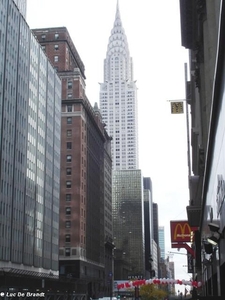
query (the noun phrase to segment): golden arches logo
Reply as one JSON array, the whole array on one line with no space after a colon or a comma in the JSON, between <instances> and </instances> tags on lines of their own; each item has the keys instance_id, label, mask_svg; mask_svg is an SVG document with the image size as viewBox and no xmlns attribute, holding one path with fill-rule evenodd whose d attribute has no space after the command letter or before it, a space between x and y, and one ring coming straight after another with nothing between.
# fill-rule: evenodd
<instances>
[{"instance_id":1,"label":"golden arches logo","mask_svg":"<svg viewBox=\"0 0 225 300\"><path fill-rule=\"evenodd\" d=\"M187 222L183 224L179 223L177 223L174 231L174 235L173 237L174 241L179 240L181 239L186 241L189 240L190 240L191 236L191 229L188 223Z\"/></svg>"}]
</instances>

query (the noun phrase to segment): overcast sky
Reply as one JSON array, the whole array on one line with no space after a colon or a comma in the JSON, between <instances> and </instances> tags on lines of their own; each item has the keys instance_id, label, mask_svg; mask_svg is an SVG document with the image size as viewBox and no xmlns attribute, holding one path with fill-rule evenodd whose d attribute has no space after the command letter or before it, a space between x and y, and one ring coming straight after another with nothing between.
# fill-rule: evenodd
<instances>
[{"instance_id":1,"label":"overcast sky","mask_svg":"<svg viewBox=\"0 0 225 300\"><path fill-rule=\"evenodd\" d=\"M187 220L186 209L189 200L188 188L186 122L185 115L171 115L169 100L184 99L185 90L184 85L184 63L188 61L188 52L181 46L179 0L163 0L159 1L147 0L119 0L122 23L128 40L130 53L133 58L134 68L134 79L137 80L139 109L139 139L140 167L145 177L151 177L153 188L153 201L159 204L159 225L165 226L166 253L170 251L176 252L176 249L170 249L170 220ZM103 63L106 53L108 41L115 17L117 0L28 0L27 21L30 28L37 28L66 26L85 66L86 72L86 92L91 104L99 101L99 82L103 82ZM176 279L189 279L190 276L187 272L185 255L174 254L171 258L176 264Z\"/></svg>"}]
</instances>

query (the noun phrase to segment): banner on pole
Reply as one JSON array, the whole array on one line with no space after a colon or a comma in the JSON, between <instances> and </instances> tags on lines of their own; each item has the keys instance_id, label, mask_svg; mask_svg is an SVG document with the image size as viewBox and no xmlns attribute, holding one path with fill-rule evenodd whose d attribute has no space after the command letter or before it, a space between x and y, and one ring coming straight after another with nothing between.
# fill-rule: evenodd
<instances>
[{"instance_id":1,"label":"banner on pole","mask_svg":"<svg viewBox=\"0 0 225 300\"><path fill-rule=\"evenodd\" d=\"M183 102L179 101L180 102L175 102L171 101L171 114L182 114L184 113Z\"/></svg>"}]
</instances>

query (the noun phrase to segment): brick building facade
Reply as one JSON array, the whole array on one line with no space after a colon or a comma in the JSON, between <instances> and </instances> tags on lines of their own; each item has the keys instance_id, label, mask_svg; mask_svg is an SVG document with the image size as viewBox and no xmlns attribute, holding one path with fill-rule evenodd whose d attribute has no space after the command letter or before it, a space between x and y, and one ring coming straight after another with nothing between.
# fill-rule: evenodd
<instances>
[{"instance_id":1,"label":"brick building facade","mask_svg":"<svg viewBox=\"0 0 225 300\"><path fill-rule=\"evenodd\" d=\"M51 62L57 70L62 82L61 155L61 178L60 201L60 227L59 258L60 276L65 277L74 282L74 291L82 293L87 292L90 297L111 295L112 279L109 275L112 271L113 262L112 257L112 220L110 215L105 213L106 208L111 205L111 188L106 182L106 178L110 177L111 183L111 169L110 138L106 132L98 109L92 107L85 94L85 82L84 65L65 27L58 28L36 29L33 32ZM106 234L105 223L110 224Z\"/></svg>"}]
</instances>

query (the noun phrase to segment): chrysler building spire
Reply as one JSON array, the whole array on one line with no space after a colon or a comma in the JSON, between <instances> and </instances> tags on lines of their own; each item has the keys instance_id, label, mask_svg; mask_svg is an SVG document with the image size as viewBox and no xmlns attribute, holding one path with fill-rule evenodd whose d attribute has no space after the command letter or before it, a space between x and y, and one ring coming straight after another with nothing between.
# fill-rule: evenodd
<instances>
[{"instance_id":1,"label":"chrysler building spire","mask_svg":"<svg viewBox=\"0 0 225 300\"><path fill-rule=\"evenodd\" d=\"M122 61L120 62L123 62L124 67L121 74L120 73L121 80L132 80L132 60L130 56L127 39L122 23L120 14L119 5L119 0L117 3L116 13L113 27L111 31L111 34L109 38L107 51L105 63L105 80L109 81L113 79L112 68L111 64L113 59L111 58L116 57Z\"/></svg>"},{"instance_id":2,"label":"chrysler building spire","mask_svg":"<svg viewBox=\"0 0 225 300\"><path fill-rule=\"evenodd\" d=\"M135 83L133 80L133 70L132 59L130 56L127 39L122 23L119 7L119 1L117 0L117 4L115 18L113 26L108 42L106 57L104 61L104 81L100 86L100 107L103 120L106 125L106 129L112 138L112 147L113 169L118 170L138 169L138 124L137 101L137 88Z\"/></svg>"},{"instance_id":3,"label":"chrysler building spire","mask_svg":"<svg viewBox=\"0 0 225 300\"><path fill-rule=\"evenodd\" d=\"M120 15L119 4L119 0L117 0L116 14L117 17L118 15L120 19Z\"/></svg>"}]
</instances>

